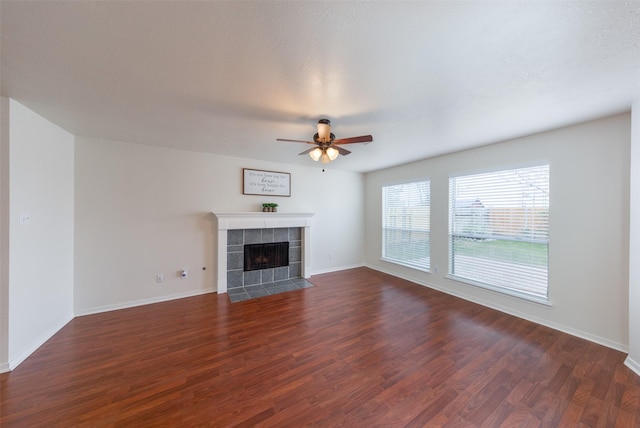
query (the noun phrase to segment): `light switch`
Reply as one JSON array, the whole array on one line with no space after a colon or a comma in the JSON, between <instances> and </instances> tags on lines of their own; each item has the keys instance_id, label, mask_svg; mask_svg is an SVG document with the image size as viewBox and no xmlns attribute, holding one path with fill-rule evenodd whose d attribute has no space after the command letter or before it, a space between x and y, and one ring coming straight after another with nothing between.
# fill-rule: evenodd
<instances>
[{"instance_id":1,"label":"light switch","mask_svg":"<svg viewBox=\"0 0 640 428\"><path fill-rule=\"evenodd\" d=\"M19 224L22 225L28 225L30 222L30 214L27 212L21 212L19 215Z\"/></svg>"}]
</instances>

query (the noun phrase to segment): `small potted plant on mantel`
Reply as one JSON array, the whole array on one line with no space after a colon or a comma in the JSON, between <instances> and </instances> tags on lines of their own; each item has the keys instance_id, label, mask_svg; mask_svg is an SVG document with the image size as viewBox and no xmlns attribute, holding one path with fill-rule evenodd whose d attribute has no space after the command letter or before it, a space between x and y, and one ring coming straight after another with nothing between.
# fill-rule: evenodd
<instances>
[{"instance_id":1,"label":"small potted plant on mantel","mask_svg":"<svg viewBox=\"0 0 640 428\"><path fill-rule=\"evenodd\" d=\"M263 212L277 212L277 210L278 204L274 203L264 203L262 204L263 210Z\"/></svg>"}]
</instances>

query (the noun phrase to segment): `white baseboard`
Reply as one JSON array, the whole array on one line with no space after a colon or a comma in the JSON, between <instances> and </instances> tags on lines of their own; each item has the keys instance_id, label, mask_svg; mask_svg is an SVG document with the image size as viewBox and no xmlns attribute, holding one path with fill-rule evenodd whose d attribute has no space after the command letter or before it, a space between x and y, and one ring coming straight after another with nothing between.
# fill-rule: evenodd
<instances>
[{"instance_id":1,"label":"white baseboard","mask_svg":"<svg viewBox=\"0 0 640 428\"><path fill-rule=\"evenodd\" d=\"M58 322L57 323L15 356L9 359L8 363L3 363L0 367L0 373L11 371L14 369L53 336L69 322L73 319L73 315L69 315Z\"/></svg>"},{"instance_id":2,"label":"white baseboard","mask_svg":"<svg viewBox=\"0 0 640 428\"><path fill-rule=\"evenodd\" d=\"M326 269L316 270L312 272L312 276L322 274L334 272L351 269L356 268L363 267L366 265L363 263L361 264L360 264L344 266L329 268Z\"/></svg>"},{"instance_id":3,"label":"white baseboard","mask_svg":"<svg viewBox=\"0 0 640 428\"><path fill-rule=\"evenodd\" d=\"M474 298L470 296L455 292L450 290L430 283L426 281L419 281L414 278L406 277L396 272L386 270L377 266L367 265L369 268L427 287L483 306L539 324L589 341L595 343L620 351L624 353L628 353L628 346L624 344L617 342L564 325L551 322L547 320L529 315L513 309L502 306L486 300Z\"/></svg>"},{"instance_id":4,"label":"white baseboard","mask_svg":"<svg viewBox=\"0 0 640 428\"><path fill-rule=\"evenodd\" d=\"M74 311L76 316L83 316L123 309L168 301L205 294L216 292L216 289L212 288L207 288L194 291L169 295L146 299L124 302L116 304L83 309Z\"/></svg>"},{"instance_id":5,"label":"white baseboard","mask_svg":"<svg viewBox=\"0 0 640 428\"><path fill-rule=\"evenodd\" d=\"M629 356L627 356L624 363L627 367L639 376L640 376L640 364L634 360Z\"/></svg>"},{"instance_id":6,"label":"white baseboard","mask_svg":"<svg viewBox=\"0 0 640 428\"><path fill-rule=\"evenodd\" d=\"M125 302L109 305L95 307L82 309L77 309L75 312L75 316L83 316L123 309L150 304L158 303L177 299L189 297L216 292L216 288L208 288L200 290L184 293L175 294L146 299ZM313 271L311 275L315 275L356 268L365 266L362 264L358 264L356 265L343 266L322 270Z\"/></svg>"}]
</instances>

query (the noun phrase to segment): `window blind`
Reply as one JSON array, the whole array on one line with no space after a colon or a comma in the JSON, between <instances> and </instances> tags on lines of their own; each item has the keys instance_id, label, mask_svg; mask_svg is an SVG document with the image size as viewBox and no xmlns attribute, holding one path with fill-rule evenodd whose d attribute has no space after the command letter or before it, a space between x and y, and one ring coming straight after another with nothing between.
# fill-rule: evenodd
<instances>
[{"instance_id":1,"label":"window blind","mask_svg":"<svg viewBox=\"0 0 640 428\"><path fill-rule=\"evenodd\" d=\"M429 270L430 262L430 180L419 181L383 187L383 259L395 263L422 270Z\"/></svg>"},{"instance_id":2,"label":"window blind","mask_svg":"<svg viewBox=\"0 0 640 428\"><path fill-rule=\"evenodd\" d=\"M451 177L449 184L449 274L458 279L520 296L548 300L549 188L549 164L505 170L495 172Z\"/></svg>"}]
</instances>

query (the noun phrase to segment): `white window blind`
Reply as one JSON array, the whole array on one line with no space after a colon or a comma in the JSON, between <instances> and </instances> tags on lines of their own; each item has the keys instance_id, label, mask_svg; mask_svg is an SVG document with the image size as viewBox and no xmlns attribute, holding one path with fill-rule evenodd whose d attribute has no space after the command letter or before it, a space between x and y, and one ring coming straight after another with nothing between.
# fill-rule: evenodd
<instances>
[{"instance_id":1,"label":"white window blind","mask_svg":"<svg viewBox=\"0 0 640 428\"><path fill-rule=\"evenodd\" d=\"M480 174L451 177L449 185L449 274L457 279L534 300L548 300L548 262L549 176L549 164Z\"/></svg>"},{"instance_id":2,"label":"white window blind","mask_svg":"<svg viewBox=\"0 0 640 428\"><path fill-rule=\"evenodd\" d=\"M392 262L410 267L428 271L430 263L430 180L421 181L383 187L383 259Z\"/></svg>"}]
</instances>

